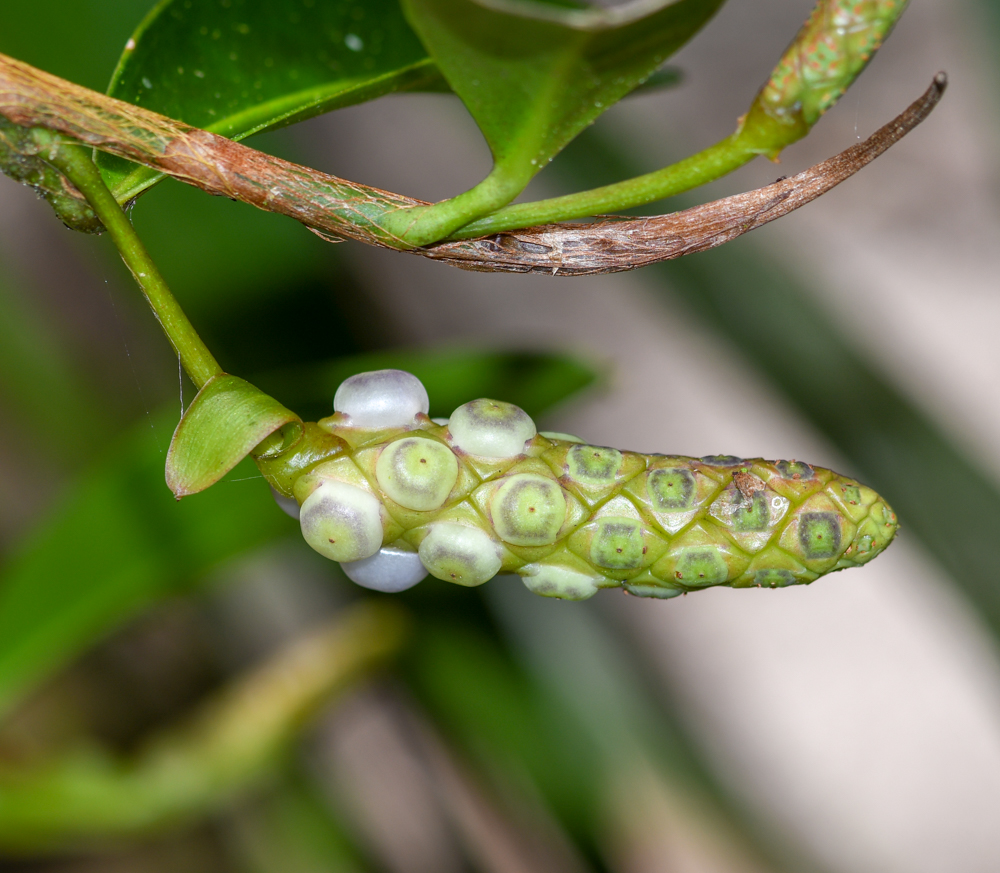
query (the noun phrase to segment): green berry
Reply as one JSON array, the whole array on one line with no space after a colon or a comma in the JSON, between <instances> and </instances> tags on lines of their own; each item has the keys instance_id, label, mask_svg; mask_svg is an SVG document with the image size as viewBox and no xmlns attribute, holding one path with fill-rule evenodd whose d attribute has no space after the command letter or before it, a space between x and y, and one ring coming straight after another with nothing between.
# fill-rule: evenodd
<instances>
[{"instance_id":1,"label":"green berry","mask_svg":"<svg viewBox=\"0 0 1000 873\"><path fill-rule=\"evenodd\" d=\"M380 502L373 495L357 487L335 480L324 480L312 491L302 504L300 512L300 523L303 536L311 547L326 557L339 562L352 562L367 558L378 552L382 545L383 533Z\"/></svg>"},{"instance_id":2,"label":"green berry","mask_svg":"<svg viewBox=\"0 0 1000 873\"><path fill-rule=\"evenodd\" d=\"M388 444L379 457L375 469L378 485L387 496L407 509L426 511L436 510L443 506L457 481L459 473L458 461L450 448L430 438L413 436L404 438Z\"/></svg>"},{"instance_id":3,"label":"green berry","mask_svg":"<svg viewBox=\"0 0 1000 873\"><path fill-rule=\"evenodd\" d=\"M495 529L502 540L513 545L526 546L548 545L556 542L567 515L566 501L561 488L554 480L536 474L524 473L508 477L497 491L490 502L490 510Z\"/></svg>"},{"instance_id":4,"label":"green berry","mask_svg":"<svg viewBox=\"0 0 1000 873\"><path fill-rule=\"evenodd\" d=\"M497 544L481 529L462 524L447 522L439 522L432 525L429 531L420 544L418 552L421 561L429 573L439 579L466 586L477 586L491 579L501 568L501 561Z\"/></svg>"}]
</instances>

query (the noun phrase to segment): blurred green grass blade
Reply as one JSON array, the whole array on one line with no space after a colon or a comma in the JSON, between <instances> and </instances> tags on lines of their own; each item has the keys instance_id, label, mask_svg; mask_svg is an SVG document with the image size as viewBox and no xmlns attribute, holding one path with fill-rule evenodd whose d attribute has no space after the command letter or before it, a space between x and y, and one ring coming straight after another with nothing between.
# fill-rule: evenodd
<instances>
[{"instance_id":1,"label":"blurred green grass blade","mask_svg":"<svg viewBox=\"0 0 1000 873\"><path fill-rule=\"evenodd\" d=\"M305 774L295 773L286 775L276 791L264 800L259 811L251 810L237 821L237 839L249 873L362 873L370 869L351 837L348 828L333 813L330 802L321 795L322 786L310 784Z\"/></svg>"},{"instance_id":2,"label":"blurred green grass blade","mask_svg":"<svg viewBox=\"0 0 1000 873\"><path fill-rule=\"evenodd\" d=\"M748 239L741 239L711 252L650 267L643 274L653 287L661 287L667 304L680 298L793 403L797 410L837 447L865 482L883 494L900 517L905 536L915 534L980 611L996 633L1000 635L1000 589L997 560L992 544L1000 527L1000 493L989 470L961 451L924 412L872 366L813 301L797 277ZM626 173L633 171L626 153L595 133L582 139L570 158L582 178L594 163Z\"/></svg>"},{"instance_id":3,"label":"blurred green grass blade","mask_svg":"<svg viewBox=\"0 0 1000 873\"><path fill-rule=\"evenodd\" d=\"M40 763L0 765L0 847L22 852L66 851L95 842L136 839L195 822L233 805L244 794L274 774L305 722L322 707L396 654L408 633L407 617L392 601L365 599L339 611L282 646L207 697L189 716L152 734L133 754L115 756L84 747L57 754Z\"/></svg>"},{"instance_id":4,"label":"blurred green grass blade","mask_svg":"<svg viewBox=\"0 0 1000 873\"><path fill-rule=\"evenodd\" d=\"M0 716L10 710L27 691L107 632L159 598L188 589L216 564L293 530L295 525L272 504L262 482L223 483L195 499L176 504L163 482L164 456L150 435L150 422L141 422L74 485L62 504L0 574ZM176 410L154 417L154 429L168 434L176 420ZM247 461L235 469L233 479L259 476Z\"/></svg>"},{"instance_id":5,"label":"blurred green grass blade","mask_svg":"<svg viewBox=\"0 0 1000 873\"><path fill-rule=\"evenodd\" d=\"M447 90L447 85L406 22L396 0L358 0L291 4L252 0L221 3L216 0L162 0L136 29L114 72L108 94L235 140L396 91L420 89ZM116 198L124 203L163 177L155 172L103 154L98 161Z\"/></svg>"},{"instance_id":6,"label":"blurred green grass blade","mask_svg":"<svg viewBox=\"0 0 1000 873\"><path fill-rule=\"evenodd\" d=\"M538 352L488 352L453 349L449 350L401 350L383 351L337 359L322 367L303 367L262 374L252 381L293 409L322 404L326 416L332 408L332 398L340 383L355 373L384 368L396 368L414 373L428 389L432 417L446 417L461 404L479 397L492 397L516 404L532 416L538 416L559 402L594 383L600 375L592 363L567 355Z\"/></svg>"},{"instance_id":7,"label":"blurred green grass blade","mask_svg":"<svg viewBox=\"0 0 1000 873\"><path fill-rule=\"evenodd\" d=\"M465 618L444 622L430 610L418 618L418 638L406 667L411 686L441 728L494 777L507 772L517 779L528 778L557 819L583 851L592 858L596 852L594 834L602 805L605 776L599 750L561 703L544 693L485 629ZM511 580L497 580L494 584L519 584Z\"/></svg>"},{"instance_id":8,"label":"blurred green grass blade","mask_svg":"<svg viewBox=\"0 0 1000 873\"><path fill-rule=\"evenodd\" d=\"M501 578L482 589L488 609L471 598L431 597L427 591L408 595L408 606L415 611L417 634L411 656L403 660L410 687L446 733L498 786L524 785L539 798L596 869L605 869L607 794L620 776L642 758L656 763L658 775L690 810L692 817L706 816L712 829L757 862L755 868L804 872L818 869L775 838L744 818L743 809L716 782L671 710L647 690L642 665L634 662L629 641L612 637L599 626L590 607L538 601L515 579Z\"/></svg>"}]
</instances>

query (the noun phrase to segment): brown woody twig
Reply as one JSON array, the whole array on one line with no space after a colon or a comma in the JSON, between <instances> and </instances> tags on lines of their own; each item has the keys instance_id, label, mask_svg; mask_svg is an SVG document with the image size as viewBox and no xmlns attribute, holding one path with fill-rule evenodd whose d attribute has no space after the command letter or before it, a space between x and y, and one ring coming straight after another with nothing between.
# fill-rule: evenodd
<instances>
[{"instance_id":1,"label":"brown woody twig","mask_svg":"<svg viewBox=\"0 0 1000 873\"><path fill-rule=\"evenodd\" d=\"M642 218L606 218L595 222L543 225L470 240L448 241L409 249L380 226L380 217L393 210L425 202L340 179L263 153L208 132L84 88L0 54L0 114L21 127L43 127L74 138L97 149L133 161L207 191L294 218L326 239L349 239L410 252L472 271L533 272L570 276L624 271L716 247L794 210L819 197L860 170L921 123L940 100L948 80L940 72L925 93L896 118L862 142L798 174L761 188L667 215Z\"/></svg>"}]
</instances>

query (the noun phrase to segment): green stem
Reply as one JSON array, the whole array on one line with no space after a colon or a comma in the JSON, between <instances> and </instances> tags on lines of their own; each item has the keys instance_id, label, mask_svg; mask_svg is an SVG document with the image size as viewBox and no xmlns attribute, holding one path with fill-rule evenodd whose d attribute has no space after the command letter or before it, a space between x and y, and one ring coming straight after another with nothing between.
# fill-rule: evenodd
<instances>
[{"instance_id":1,"label":"green stem","mask_svg":"<svg viewBox=\"0 0 1000 873\"><path fill-rule=\"evenodd\" d=\"M454 239L468 239L530 226L565 221L618 211L674 196L720 178L749 162L760 153L759 149L750 149L739 134L733 134L714 145L677 163L653 172L620 182L574 194L527 203L510 205L462 227L450 236Z\"/></svg>"},{"instance_id":2,"label":"green stem","mask_svg":"<svg viewBox=\"0 0 1000 873\"><path fill-rule=\"evenodd\" d=\"M475 217L484 215L507 204L525 188L531 177L512 173L504 164L495 164L489 175L474 187L454 197L429 206L410 207L387 213L380 220L380 225L398 240L413 246L429 244L449 236L454 231L465 226Z\"/></svg>"},{"instance_id":3,"label":"green stem","mask_svg":"<svg viewBox=\"0 0 1000 873\"><path fill-rule=\"evenodd\" d=\"M165 281L126 215L107 187L85 147L68 142L47 131L36 130L33 137L42 147L41 156L58 169L84 196L108 231L123 260L135 279L181 361L186 372L199 389L213 377L222 373L222 369L199 336Z\"/></svg>"}]
</instances>

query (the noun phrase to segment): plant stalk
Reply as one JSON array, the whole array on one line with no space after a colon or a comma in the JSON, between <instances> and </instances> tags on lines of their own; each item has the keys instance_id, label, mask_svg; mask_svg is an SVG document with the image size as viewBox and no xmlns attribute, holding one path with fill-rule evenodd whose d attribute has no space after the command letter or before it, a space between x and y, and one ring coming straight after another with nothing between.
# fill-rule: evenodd
<instances>
[{"instance_id":1,"label":"plant stalk","mask_svg":"<svg viewBox=\"0 0 1000 873\"><path fill-rule=\"evenodd\" d=\"M34 137L43 148L41 156L59 170L82 193L109 233L124 262L131 272L171 344L179 356L184 370L199 389L212 378L223 371L178 303L123 210L105 184L87 149L79 145L69 143L47 131L35 130Z\"/></svg>"},{"instance_id":2,"label":"plant stalk","mask_svg":"<svg viewBox=\"0 0 1000 873\"><path fill-rule=\"evenodd\" d=\"M658 170L617 183L564 196L507 206L464 226L450 234L450 239L469 239L525 227L573 220L631 208L675 196L716 180L741 167L760 154L760 150L747 145L737 133L679 162Z\"/></svg>"},{"instance_id":3,"label":"plant stalk","mask_svg":"<svg viewBox=\"0 0 1000 873\"><path fill-rule=\"evenodd\" d=\"M454 240L416 248L403 247L378 224L387 212L430 204L347 181L258 152L240 144L77 86L0 54L0 113L18 127L48 129L163 173L208 192L223 195L267 211L292 217L325 239L339 242L345 238L404 251L467 269L495 272L537 272L566 277L628 270L712 248L803 206L857 172L922 122L942 97L948 78L940 73L922 97L865 141L797 175L764 188L723 199L671 215L629 219L619 217L587 225L544 225L468 240Z\"/></svg>"}]
</instances>

